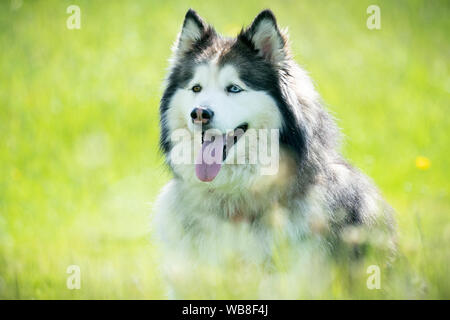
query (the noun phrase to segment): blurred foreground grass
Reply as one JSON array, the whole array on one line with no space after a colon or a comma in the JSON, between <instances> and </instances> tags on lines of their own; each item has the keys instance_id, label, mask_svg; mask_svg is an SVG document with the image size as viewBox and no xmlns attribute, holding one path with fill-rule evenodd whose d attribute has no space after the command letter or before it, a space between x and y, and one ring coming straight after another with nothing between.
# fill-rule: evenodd
<instances>
[{"instance_id":1,"label":"blurred foreground grass","mask_svg":"<svg viewBox=\"0 0 450 320\"><path fill-rule=\"evenodd\" d=\"M401 258L385 286L391 290L383 294L365 289L365 275L358 275L361 279L358 291L350 285L345 270L332 269L332 287L318 295L295 292L294 297L363 298L450 298L450 208L449 185L450 178L449 99L450 91L449 60L450 6L448 1L376 1L381 9L382 29L370 32L366 26L366 9L373 1L229 1L224 2L168 1L13 1L0 2L0 256L0 298L46 299L69 298L164 298L164 287L159 273L157 248L150 239L149 218L152 203L160 187L170 178L158 150L158 103L171 45L178 31L187 8L193 7L220 31L231 35L250 22L261 9L269 7L276 13L281 26L289 26L296 60L310 71L324 99L335 114L346 137L343 153L355 164L373 178L397 212ZM224 280L215 289L215 297L253 297L252 285L241 289ZM72 264L81 266L82 286L80 290L67 290L65 269ZM81 7L81 30L68 30L66 9L72 3ZM191 297L208 297L208 292L199 285L191 290Z\"/></svg>"}]
</instances>

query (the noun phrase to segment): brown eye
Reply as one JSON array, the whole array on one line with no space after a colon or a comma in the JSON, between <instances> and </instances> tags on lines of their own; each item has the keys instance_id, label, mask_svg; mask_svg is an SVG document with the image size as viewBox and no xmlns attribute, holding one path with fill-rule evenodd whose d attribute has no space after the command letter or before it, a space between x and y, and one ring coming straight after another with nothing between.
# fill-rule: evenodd
<instances>
[{"instance_id":1,"label":"brown eye","mask_svg":"<svg viewBox=\"0 0 450 320\"><path fill-rule=\"evenodd\" d=\"M197 93L201 91L202 89L203 88L199 85L196 85L192 87L192 91L195 93Z\"/></svg>"}]
</instances>

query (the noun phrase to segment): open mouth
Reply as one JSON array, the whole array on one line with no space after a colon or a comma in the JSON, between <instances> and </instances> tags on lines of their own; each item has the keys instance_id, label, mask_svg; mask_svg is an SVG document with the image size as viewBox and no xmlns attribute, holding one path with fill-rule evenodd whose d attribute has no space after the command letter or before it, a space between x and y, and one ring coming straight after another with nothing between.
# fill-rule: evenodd
<instances>
[{"instance_id":1,"label":"open mouth","mask_svg":"<svg viewBox=\"0 0 450 320\"><path fill-rule=\"evenodd\" d=\"M227 135L224 135L224 139L226 139L226 140L223 147L223 152L222 161L225 161L226 158L228 153L226 152L229 150L235 145L242 135L246 132L248 128L248 124L244 123L235 128L232 132Z\"/></svg>"},{"instance_id":2,"label":"open mouth","mask_svg":"<svg viewBox=\"0 0 450 320\"><path fill-rule=\"evenodd\" d=\"M230 150L245 133L248 129L248 123L243 123L235 128L235 129L222 135L221 139L217 138L219 136L213 136L205 140L205 131L202 132L202 148L197 157L196 164L196 175L201 181L208 182L212 181L218 174Z\"/></svg>"}]
</instances>

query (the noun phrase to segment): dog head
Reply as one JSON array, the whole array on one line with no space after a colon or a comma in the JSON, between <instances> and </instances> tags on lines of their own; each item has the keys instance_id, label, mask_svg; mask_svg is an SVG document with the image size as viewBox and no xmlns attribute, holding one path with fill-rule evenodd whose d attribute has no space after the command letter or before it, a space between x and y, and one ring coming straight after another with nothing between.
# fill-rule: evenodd
<instances>
[{"instance_id":1,"label":"dog head","mask_svg":"<svg viewBox=\"0 0 450 320\"><path fill-rule=\"evenodd\" d=\"M256 142L261 141L260 132L278 131L280 135L274 135L282 147L293 151L294 157L301 157L305 144L298 112L296 109L297 97L290 89L292 63L285 33L279 29L274 14L268 10L263 11L256 17L251 25L244 29L234 38L222 37L193 10L188 10L182 28L174 47L170 70L160 107L161 117L160 121L161 131L160 145L175 175L195 183L211 182L215 186L239 183L248 184L253 182L252 178L259 174L259 164L244 164L228 166L223 165L238 153L238 146L244 143L251 132L256 133ZM199 152L203 155L207 146L214 146L216 159L212 163L206 164L198 156ZM187 154L182 164L174 160L176 155L181 149ZM209 131L213 132L214 137L210 139L204 137ZM201 146L195 149L195 140ZM253 149L251 145L245 150Z\"/></svg>"}]
</instances>

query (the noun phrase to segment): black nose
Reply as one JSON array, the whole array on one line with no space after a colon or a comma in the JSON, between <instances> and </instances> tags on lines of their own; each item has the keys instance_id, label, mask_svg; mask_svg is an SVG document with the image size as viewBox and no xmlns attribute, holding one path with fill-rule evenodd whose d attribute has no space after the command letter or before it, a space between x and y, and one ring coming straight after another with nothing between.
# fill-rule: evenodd
<instances>
[{"instance_id":1,"label":"black nose","mask_svg":"<svg viewBox=\"0 0 450 320\"><path fill-rule=\"evenodd\" d=\"M194 123L205 124L207 124L211 122L214 114L214 112L210 109L206 107L196 107L198 108L194 108L190 114L191 118Z\"/></svg>"}]
</instances>

